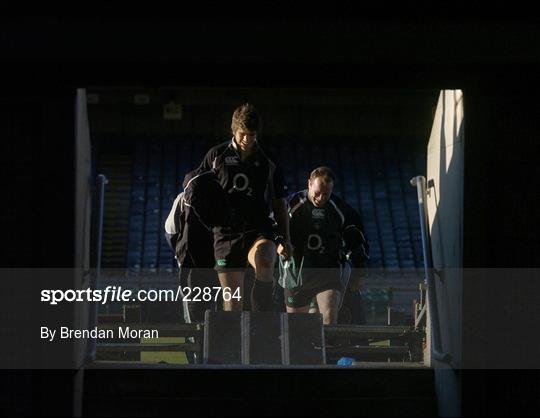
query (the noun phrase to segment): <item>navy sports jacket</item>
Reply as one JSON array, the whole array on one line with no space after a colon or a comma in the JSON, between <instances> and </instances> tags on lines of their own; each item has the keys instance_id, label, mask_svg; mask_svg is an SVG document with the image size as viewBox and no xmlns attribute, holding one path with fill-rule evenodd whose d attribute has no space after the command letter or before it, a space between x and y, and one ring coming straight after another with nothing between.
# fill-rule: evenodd
<instances>
[{"instance_id":1,"label":"navy sports jacket","mask_svg":"<svg viewBox=\"0 0 540 418\"><path fill-rule=\"evenodd\" d=\"M175 254L180 265L185 267L210 268L214 267L213 240L212 228L216 226L226 227L230 225L230 212L228 200L213 170L205 170L201 167L186 174L183 185L185 190L177 196L165 224L165 235L168 242Z\"/></svg>"},{"instance_id":2,"label":"navy sports jacket","mask_svg":"<svg viewBox=\"0 0 540 418\"><path fill-rule=\"evenodd\" d=\"M287 197L287 189L283 176L275 158L272 157L256 143L254 152L246 160L242 161L233 139L211 148L206 155L201 165L202 170L214 170L222 187L229 199L235 224L250 228L256 228L270 223L271 204L273 199Z\"/></svg>"},{"instance_id":3,"label":"navy sports jacket","mask_svg":"<svg viewBox=\"0 0 540 418\"><path fill-rule=\"evenodd\" d=\"M314 206L308 198L308 190L303 190L293 195L289 201L290 230L291 242L294 248L294 255L298 262L304 256L304 267L333 267L339 265L346 253L356 268L365 266L369 257L369 246L363 230L363 225L360 215L343 200L333 193L328 202L321 208Z\"/></svg>"}]
</instances>

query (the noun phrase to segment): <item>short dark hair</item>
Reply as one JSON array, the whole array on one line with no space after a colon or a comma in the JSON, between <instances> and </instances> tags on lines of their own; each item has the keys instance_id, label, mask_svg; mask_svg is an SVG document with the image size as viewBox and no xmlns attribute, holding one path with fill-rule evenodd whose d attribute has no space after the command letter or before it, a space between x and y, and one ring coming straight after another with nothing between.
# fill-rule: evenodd
<instances>
[{"instance_id":1,"label":"short dark hair","mask_svg":"<svg viewBox=\"0 0 540 418\"><path fill-rule=\"evenodd\" d=\"M239 129L243 129L249 131L259 132L261 128L262 124L261 118L258 111L251 103L245 103L235 109L232 118L231 129L233 134Z\"/></svg>"},{"instance_id":2,"label":"short dark hair","mask_svg":"<svg viewBox=\"0 0 540 418\"><path fill-rule=\"evenodd\" d=\"M336 180L336 178L335 174L329 167L325 166L322 166L315 169L310 173L310 177L309 178L310 180L314 180L319 177L322 178L325 183L331 180L334 184Z\"/></svg>"}]
</instances>

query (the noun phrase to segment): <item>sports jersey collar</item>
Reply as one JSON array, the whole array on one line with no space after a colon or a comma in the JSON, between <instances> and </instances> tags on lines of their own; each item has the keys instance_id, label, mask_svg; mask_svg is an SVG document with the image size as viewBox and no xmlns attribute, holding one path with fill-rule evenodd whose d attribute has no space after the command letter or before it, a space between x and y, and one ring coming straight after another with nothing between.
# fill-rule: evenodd
<instances>
[{"instance_id":1,"label":"sports jersey collar","mask_svg":"<svg viewBox=\"0 0 540 418\"><path fill-rule=\"evenodd\" d=\"M233 148L237 151L238 151L238 145L236 145L236 141L234 139L234 135L231 140L231 144ZM255 150L258 150L259 148L259 143L256 139L255 142L253 145L255 148Z\"/></svg>"},{"instance_id":2,"label":"sports jersey collar","mask_svg":"<svg viewBox=\"0 0 540 418\"><path fill-rule=\"evenodd\" d=\"M238 152L239 152L238 146L237 145L234 139L234 137L232 137L231 142L231 144L234 150ZM257 139L255 139L254 142L254 151L258 151L259 147L259 145Z\"/></svg>"},{"instance_id":3,"label":"sports jersey collar","mask_svg":"<svg viewBox=\"0 0 540 418\"><path fill-rule=\"evenodd\" d=\"M305 189L305 197L306 201L310 203L313 207L324 209L322 208L327 208L331 205L335 207L337 206L333 200L332 195L325 204L321 207L317 207L311 200L309 196L309 190L307 189Z\"/></svg>"}]
</instances>

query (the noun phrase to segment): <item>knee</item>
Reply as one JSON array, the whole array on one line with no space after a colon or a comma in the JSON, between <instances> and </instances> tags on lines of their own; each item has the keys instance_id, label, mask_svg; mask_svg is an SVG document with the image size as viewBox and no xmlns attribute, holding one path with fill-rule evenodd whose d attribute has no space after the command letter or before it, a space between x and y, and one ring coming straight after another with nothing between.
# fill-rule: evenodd
<instances>
[{"instance_id":1,"label":"knee","mask_svg":"<svg viewBox=\"0 0 540 418\"><path fill-rule=\"evenodd\" d=\"M256 266L257 268L270 269L274 267L275 259L275 253L272 253L272 252L265 249L261 249L259 250L258 250L255 256L255 260Z\"/></svg>"},{"instance_id":2,"label":"knee","mask_svg":"<svg viewBox=\"0 0 540 418\"><path fill-rule=\"evenodd\" d=\"M261 257L256 260L256 267L260 269L272 269L274 266L274 259L270 257Z\"/></svg>"}]
</instances>

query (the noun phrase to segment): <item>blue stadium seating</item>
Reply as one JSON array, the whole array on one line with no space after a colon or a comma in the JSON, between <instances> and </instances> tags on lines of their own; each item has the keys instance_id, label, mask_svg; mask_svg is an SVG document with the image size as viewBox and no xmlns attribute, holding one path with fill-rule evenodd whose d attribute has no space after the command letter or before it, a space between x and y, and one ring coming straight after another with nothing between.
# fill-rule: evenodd
<instances>
[{"instance_id":1,"label":"blue stadium seating","mask_svg":"<svg viewBox=\"0 0 540 418\"><path fill-rule=\"evenodd\" d=\"M426 173L425 150L418 145L418 141L399 138L329 138L303 139L282 137L264 141L270 152L277 156L290 192L305 189L309 172L318 165L329 165L338 175L335 193L341 196L362 215L371 250L370 267L400 270L422 267L422 252L416 192L409 184L410 177ZM127 267L131 273L146 272L172 271L175 266L173 255L163 236L163 226L174 199L181 190L184 175L199 165L208 149L216 143L204 138L197 137L183 138L149 138L139 137L130 142L132 148L131 189L129 194L127 238L124 249L126 255L125 264L114 267ZM94 152L103 152L98 141L94 148ZM99 159L95 167L95 173L101 170Z\"/></svg>"}]
</instances>

